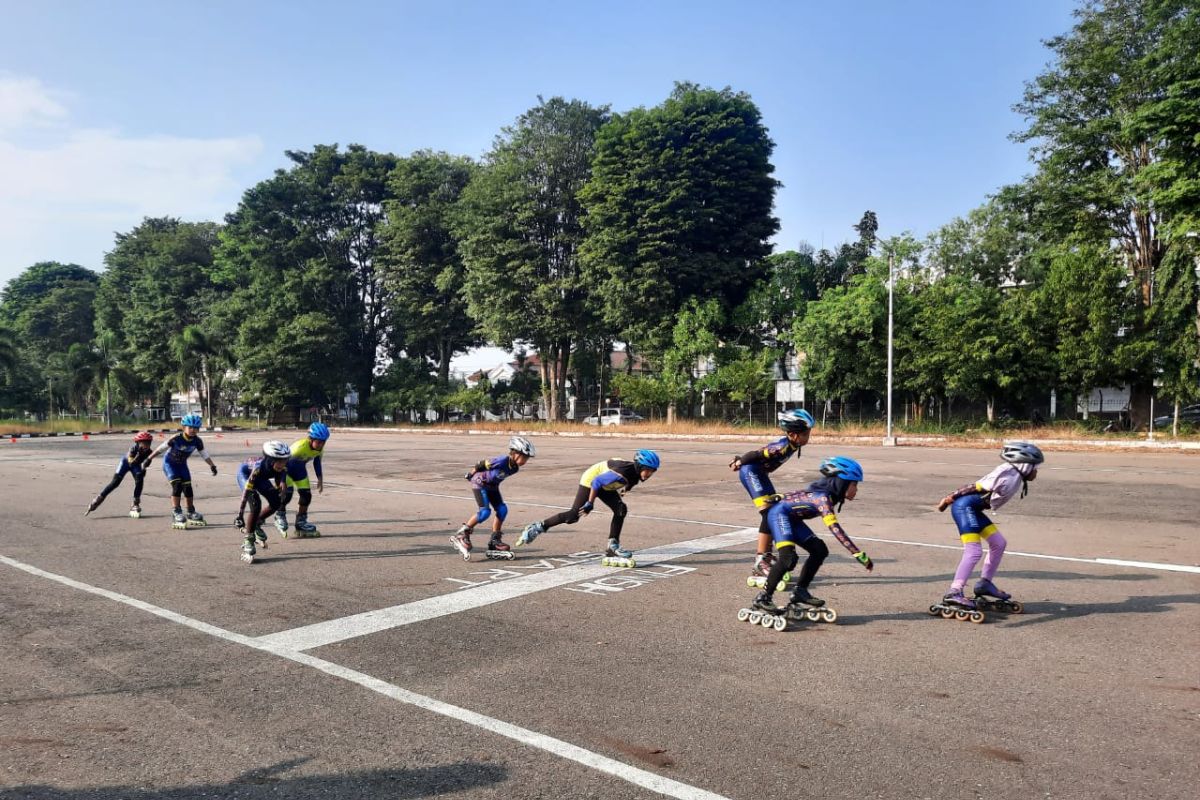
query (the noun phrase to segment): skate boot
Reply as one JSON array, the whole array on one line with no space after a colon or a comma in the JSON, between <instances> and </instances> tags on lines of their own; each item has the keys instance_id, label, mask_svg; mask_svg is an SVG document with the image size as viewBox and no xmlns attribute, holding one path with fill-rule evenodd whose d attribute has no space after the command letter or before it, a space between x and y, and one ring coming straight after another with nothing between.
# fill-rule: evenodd
<instances>
[{"instance_id":1,"label":"skate boot","mask_svg":"<svg viewBox=\"0 0 1200 800\"><path fill-rule=\"evenodd\" d=\"M102 504L104 498L102 495L97 495L90 503L84 515L86 517Z\"/></svg>"},{"instance_id":2,"label":"skate boot","mask_svg":"<svg viewBox=\"0 0 1200 800\"><path fill-rule=\"evenodd\" d=\"M202 515L193 508L187 512L186 521L186 527L191 528L195 528L206 527L206 520Z\"/></svg>"},{"instance_id":3,"label":"skate boot","mask_svg":"<svg viewBox=\"0 0 1200 800\"><path fill-rule=\"evenodd\" d=\"M766 579L775 561L776 556L772 553L763 553L756 556L755 566L747 580L747 584L749 588L765 589ZM785 572L776 588L776 591L785 591L792 577L790 572Z\"/></svg>"},{"instance_id":4,"label":"skate boot","mask_svg":"<svg viewBox=\"0 0 1200 800\"><path fill-rule=\"evenodd\" d=\"M136 519L140 518L142 513L141 507L139 501L135 500L132 504L129 511L129 517Z\"/></svg>"},{"instance_id":5,"label":"skate boot","mask_svg":"<svg viewBox=\"0 0 1200 800\"><path fill-rule=\"evenodd\" d=\"M515 556L508 544L502 541L501 534L495 533L489 540L485 554L487 558L498 560L512 560Z\"/></svg>"},{"instance_id":6,"label":"skate boot","mask_svg":"<svg viewBox=\"0 0 1200 800\"><path fill-rule=\"evenodd\" d=\"M471 561L472 544L470 540L470 529L465 525L460 528L458 532L450 538L450 542L462 555L464 560Z\"/></svg>"},{"instance_id":7,"label":"skate boot","mask_svg":"<svg viewBox=\"0 0 1200 800\"><path fill-rule=\"evenodd\" d=\"M181 509L174 509L173 514L172 529L184 529L188 527L187 522L187 518Z\"/></svg>"},{"instance_id":8,"label":"skate boot","mask_svg":"<svg viewBox=\"0 0 1200 800\"><path fill-rule=\"evenodd\" d=\"M978 610L974 601L964 595L962 588L953 589L944 596L941 601L933 604L929 607L928 612L931 616L940 616L946 619L954 619L976 623L982 623L985 619L983 612Z\"/></svg>"},{"instance_id":9,"label":"skate boot","mask_svg":"<svg viewBox=\"0 0 1200 800\"><path fill-rule=\"evenodd\" d=\"M750 607L740 609L737 614L737 620L742 621L748 621L752 625L760 625L765 628L772 628L777 631L782 631L787 628L788 620L783 610L774 605L770 594L763 590L756 597Z\"/></svg>"},{"instance_id":10,"label":"skate boot","mask_svg":"<svg viewBox=\"0 0 1200 800\"><path fill-rule=\"evenodd\" d=\"M631 568L636 567L636 563L633 557L633 552L627 549L621 547L618 540L609 538L605 554L601 561L602 566L625 568Z\"/></svg>"},{"instance_id":11,"label":"skate boot","mask_svg":"<svg viewBox=\"0 0 1200 800\"><path fill-rule=\"evenodd\" d=\"M241 559L245 562L249 564L253 563L256 555L255 540L253 536L247 536L241 548Z\"/></svg>"},{"instance_id":12,"label":"skate boot","mask_svg":"<svg viewBox=\"0 0 1200 800\"><path fill-rule=\"evenodd\" d=\"M806 619L813 622L822 621L831 623L837 620L837 612L833 609L825 606L825 601L812 595L805 587L796 586L793 590L791 599L786 609L787 616L795 620Z\"/></svg>"},{"instance_id":13,"label":"skate boot","mask_svg":"<svg viewBox=\"0 0 1200 800\"><path fill-rule=\"evenodd\" d=\"M536 537L545 532L544 524L541 521L537 521L527 526L517 540L515 544L518 548L534 541Z\"/></svg>"},{"instance_id":14,"label":"skate boot","mask_svg":"<svg viewBox=\"0 0 1200 800\"><path fill-rule=\"evenodd\" d=\"M316 538L320 537L320 533L315 525L309 522L306 513L302 514L298 514L295 521L295 529L298 537L303 538Z\"/></svg>"},{"instance_id":15,"label":"skate boot","mask_svg":"<svg viewBox=\"0 0 1200 800\"><path fill-rule=\"evenodd\" d=\"M1023 605L1018 601L1012 600L1011 594L998 589L991 580L982 577L975 585L973 590L976 606L984 610L994 610L1009 613L1022 613Z\"/></svg>"},{"instance_id":16,"label":"skate boot","mask_svg":"<svg viewBox=\"0 0 1200 800\"><path fill-rule=\"evenodd\" d=\"M285 509L279 509L276 513L274 523L282 538L286 539L288 534L289 526Z\"/></svg>"},{"instance_id":17,"label":"skate boot","mask_svg":"<svg viewBox=\"0 0 1200 800\"><path fill-rule=\"evenodd\" d=\"M254 532L254 536L258 541L260 543L263 550L268 549L267 540L267 535L261 525L256 525Z\"/></svg>"}]
</instances>

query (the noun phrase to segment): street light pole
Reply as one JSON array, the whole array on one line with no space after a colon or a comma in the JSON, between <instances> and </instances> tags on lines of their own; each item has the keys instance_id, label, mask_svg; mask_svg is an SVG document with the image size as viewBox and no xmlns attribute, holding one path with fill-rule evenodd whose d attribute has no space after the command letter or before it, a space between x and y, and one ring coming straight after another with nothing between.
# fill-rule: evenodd
<instances>
[{"instance_id":1,"label":"street light pole","mask_svg":"<svg viewBox=\"0 0 1200 800\"><path fill-rule=\"evenodd\" d=\"M889 269L888 292L888 328L887 351L887 410L886 435L883 442L883 446L896 446L896 440L893 434L893 325L894 320L893 311L894 279L894 255L889 253L888 262Z\"/></svg>"}]
</instances>

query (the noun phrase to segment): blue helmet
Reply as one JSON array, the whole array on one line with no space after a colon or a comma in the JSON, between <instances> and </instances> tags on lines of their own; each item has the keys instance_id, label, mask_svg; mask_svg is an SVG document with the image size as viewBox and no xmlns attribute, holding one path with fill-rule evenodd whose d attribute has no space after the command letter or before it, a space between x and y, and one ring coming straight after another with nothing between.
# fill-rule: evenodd
<instances>
[{"instance_id":1,"label":"blue helmet","mask_svg":"<svg viewBox=\"0 0 1200 800\"><path fill-rule=\"evenodd\" d=\"M181 425L185 427L194 427L199 428L202 424L202 417L196 413L189 413L181 418Z\"/></svg>"},{"instance_id":2,"label":"blue helmet","mask_svg":"<svg viewBox=\"0 0 1200 800\"><path fill-rule=\"evenodd\" d=\"M328 440L330 436L330 430L327 425L320 422L313 422L308 429L308 436L313 439L321 441Z\"/></svg>"},{"instance_id":3,"label":"blue helmet","mask_svg":"<svg viewBox=\"0 0 1200 800\"><path fill-rule=\"evenodd\" d=\"M847 481L859 482L863 481L864 477L862 468L858 462L847 457L835 456L824 460L820 465L819 472L828 477L837 477Z\"/></svg>"},{"instance_id":4,"label":"blue helmet","mask_svg":"<svg viewBox=\"0 0 1200 800\"><path fill-rule=\"evenodd\" d=\"M634 462L640 467L658 470L661 465L661 459L655 451L646 449L641 449L636 452Z\"/></svg>"},{"instance_id":5,"label":"blue helmet","mask_svg":"<svg viewBox=\"0 0 1200 800\"><path fill-rule=\"evenodd\" d=\"M803 409L793 409L778 414L778 423L780 428L787 432L804 432L809 430L815 426L815 421L811 414Z\"/></svg>"}]
</instances>

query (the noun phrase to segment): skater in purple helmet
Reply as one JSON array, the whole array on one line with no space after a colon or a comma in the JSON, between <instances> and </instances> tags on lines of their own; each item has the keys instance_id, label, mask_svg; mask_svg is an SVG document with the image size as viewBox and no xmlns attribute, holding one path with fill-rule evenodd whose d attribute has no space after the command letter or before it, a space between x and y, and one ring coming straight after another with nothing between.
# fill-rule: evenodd
<instances>
[{"instance_id":1,"label":"skater in purple helmet","mask_svg":"<svg viewBox=\"0 0 1200 800\"><path fill-rule=\"evenodd\" d=\"M478 511L462 524L450 541L466 560L470 560L472 548L470 537L476 525L483 523L495 512L491 527L492 531L487 547L486 557L497 559L513 559L510 546L502 540L502 530L508 511L500 490L500 483L508 477L514 474L537 454L534 446L526 437L514 436L508 441L509 453L479 461L465 476L471 483Z\"/></svg>"},{"instance_id":2,"label":"skater in purple helmet","mask_svg":"<svg viewBox=\"0 0 1200 800\"><path fill-rule=\"evenodd\" d=\"M1019 493L1022 498L1028 493L1028 483L1036 479L1039 465L1044 462L1044 455L1036 445L1021 440L1005 443L1001 452L1002 464L974 483L965 485L939 502L937 509L943 512L949 507L957 526L964 551L948 593L943 597L942 607L976 610L977 602L965 596L964 587L982 556L982 543L987 542L988 551L981 570L981 577L974 587L975 599L986 598L1007 602L1011 595L998 589L992 581L999 567L1007 542L995 524L982 512L986 509L998 509Z\"/></svg>"}]
</instances>

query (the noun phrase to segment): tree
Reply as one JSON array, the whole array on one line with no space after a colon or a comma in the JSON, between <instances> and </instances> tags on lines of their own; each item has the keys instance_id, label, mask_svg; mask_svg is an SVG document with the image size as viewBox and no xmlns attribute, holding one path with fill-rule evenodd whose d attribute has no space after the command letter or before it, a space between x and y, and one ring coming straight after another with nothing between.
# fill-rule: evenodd
<instances>
[{"instance_id":1,"label":"tree","mask_svg":"<svg viewBox=\"0 0 1200 800\"><path fill-rule=\"evenodd\" d=\"M4 373L6 382L9 381L19 362L19 355L16 333L10 327L0 326L0 372Z\"/></svg>"},{"instance_id":2,"label":"tree","mask_svg":"<svg viewBox=\"0 0 1200 800\"><path fill-rule=\"evenodd\" d=\"M1200 280L1195 272L1200 254L1195 255L1182 248L1173 248L1164 260L1156 275L1156 301L1152 311L1151 325L1156 335L1154 357L1161 386L1160 393L1174 402L1176 416L1173 430L1176 434L1179 405L1200 400L1200 307Z\"/></svg>"},{"instance_id":3,"label":"tree","mask_svg":"<svg viewBox=\"0 0 1200 800\"><path fill-rule=\"evenodd\" d=\"M459 200L477 167L470 159L425 150L398 161L388 180L391 198L387 203L388 223L382 234L378 268L390 292L394 319L403 332L401 338L408 353L429 356L438 366L439 379L444 385L449 379L450 362L454 356L485 343L468 314L464 292L465 270L453 224L460 211Z\"/></svg>"},{"instance_id":4,"label":"tree","mask_svg":"<svg viewBox=\"0 0 1200 800\"><path fill-rule=\"evenodd\" d=\"M791 348L790 335L796 321L804 315L807 304L818 298L814 252L810 245L802 245L799 250L773 254L767 258L768 275L754 286L745 302L733 312L734 329L742 333L737 339L740 343L751 346L764 345L775 351L776 363L784 379L788 379L786 353Z\"/></svg>"},{"instance_id":5,"label":"tree","mask_svg":"<svg viewBox=\"0 0 1200 800\"><path fill-rule=\"evenodd\" d=\"M78 265L53 262L41 262L30 267L8 283L0 296L0 322L11 327L22 347L26 348L35 364L43 363L52 354L65 354L73 344L91 341L94 330L94 303L99 275Z\"/></svg>"},{"instance_id":6,"label":"tree","mask_svg":"<svg viewBox=\"0 0 1200 800\"><path fill-rule=\"evenodd\" d=\"M764 260L771 250L769 239L778 229L778 220L771 214L776 182L770 160L773 147L757 107L746 93L702 88L692 83L678 83L666 102L652 109L639 108L613 118L598 134L592 178L581 195L586 209L587 238L581 250L589 281L598 287L607 324L645 352L662 353L669 347L676 311L691 298L717 300L726 314L742 302L767 271Z\"/></svg>"},{"instance_id":7,"label":"tree","mask_svg":"<svg viewBox=\"0 0 1200 800\"><path fill-rule=\"evenodd\" d=\"M234 354L241 367L253 362L256 372L247 378L260 402L278 405L289 403L328 405L337 399L347 384L357 388L361 407L369 416L376 371L388 347L392 324L386 287L377 265L389 174L396 165L396 157L351 144L344 153L335 145L318 145L311 152L286 151L293 165L246 191L237 210L227 217L217 261L221 284L234 292L223 324L236 326Z\"/></svg>"},{"instance_id":8,"label":"tree","mask_svg":"<svg viewBox=\"0 0 1200 800\"><path fill-rule=\"evenodd\" d=\"M1163 215L1196 194L1196 173L1176 175L1196 168L1194 132L1200 100L1195 90L1200 60L1197 9L1191 0L1090 0L1076 14L1077 22L1071 32L1047 42L1057 60L1025 87L1024 99L1015 108L1029 120L1029 127L1014 138L1029 143L1038 169L1031 186L1042 208L1039 217L1052 243L1064 244L1069 237L1095 245L1115 243L1135 292L1123 339L1127 355L1137 351L1130 344L1150 341L1146 315L1152 304L1154 275L1173 243L1162 231L1171 222ZM1146 422L1154 368L1149 358L1125 366L1131 386L1131 413L1134 424Z\"/></svg>"},{"instance_id":9,"label":"tree","mask_svg":"<svg viewBox=\"0 0 1200 800\"><path fill-rule=\"evenodd\" d=\"M551 419L562 419L569 357L575 344L593 333L596 326L592 284L582 276L578 251L583 237L580 191L590 176L596 133L608 117L607 107L595 108L583 102L555 97L530 109L497 138L483 165L463 195L464 212L458 227L462 256L467 267L466 290L469 312L490 340L511 347L516 340L530 343L539 354L543 396Z\"/></svg>"}]
</instances>

